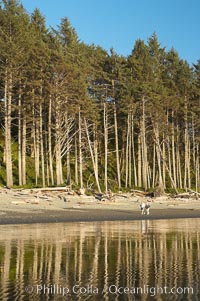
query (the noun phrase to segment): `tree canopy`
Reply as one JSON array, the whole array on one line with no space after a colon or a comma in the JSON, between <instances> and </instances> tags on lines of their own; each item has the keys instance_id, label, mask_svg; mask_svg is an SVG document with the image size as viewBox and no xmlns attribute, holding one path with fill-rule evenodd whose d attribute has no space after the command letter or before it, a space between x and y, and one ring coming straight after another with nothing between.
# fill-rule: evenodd
<instances>
[{"instance_id":1,"label":"tree canopy","mask_svg":"<svg viewBox=\"0 0 200 301\"><path fill-rule=\"evenodd\" d=\"M150 190L159 187L164 190L191 189L200 190L200 180L200 60L191 66L181 58L175 49L166 50L159 41L156 32L152 34L146 42L140 39L136 40L131 53L126 57L119 55L112 48L109 53L99 46L88 45L80 41L68 18L63 18L57 28L47 28L45 18L37 8L30 16L18 0L1 0L0 5L0 164L0 184L10 186L16 185L45 186L67 184L103 190L131 189L137 187Z\"/></svg>"}]
</instances>

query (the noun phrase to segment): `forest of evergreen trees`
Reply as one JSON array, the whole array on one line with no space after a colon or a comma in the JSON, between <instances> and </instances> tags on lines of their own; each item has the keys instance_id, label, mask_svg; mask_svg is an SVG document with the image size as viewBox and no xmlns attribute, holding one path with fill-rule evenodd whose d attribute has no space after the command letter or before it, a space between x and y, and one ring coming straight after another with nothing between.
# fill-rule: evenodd
<instances>
[{"instance_id":1,"label":"forest of evergreen trees","mask_svg":"<svg viewBox=\"0 0 200 301\"><path fill-rule=\"evenodd\" d=\"M146 43L142 40L136 40L132 51L128 57L119 56L112 48L109 53L99 46L89 45L79 41L77 34L67 18L63 18L57 28L46 28L45 19L37 8L30 16L17 0L1 0L0 5L0 185L15 186L36 186L73 185L77 187L91 187L99 191L139 188L146 190L152 190L156 188L175 191L191 189L200 190L200 60L192 66L180 58L177 52L173 48L168 51L159 42L155 33L151 35Z\"/></svg>"}]
</instances>

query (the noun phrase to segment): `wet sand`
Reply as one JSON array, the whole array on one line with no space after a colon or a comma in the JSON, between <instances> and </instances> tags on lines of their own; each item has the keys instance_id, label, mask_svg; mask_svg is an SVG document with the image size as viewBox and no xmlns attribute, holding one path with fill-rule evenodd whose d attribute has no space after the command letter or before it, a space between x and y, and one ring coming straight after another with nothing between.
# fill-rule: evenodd
<instances>
[{"instance_id":1,"label":"wet sand","mask_svg":"<svg viewBox=\"0 0 200 301\"><path fill-rule=\"evenodd\" d=\"M152 209L150 215L141 215L139 210L135 211L127 210L95 209L77 209L55 210L38 210L30 212L3 211L0 212L0 224L21 224L44 223L74 222L84 222L107 221L126 221L147 219L151 220L156 219L167 219L190 218L200 218L200 209L195 210L191 209L173 209L175 208L166 210L162 209Z\"/></svg>"}]
</instances>

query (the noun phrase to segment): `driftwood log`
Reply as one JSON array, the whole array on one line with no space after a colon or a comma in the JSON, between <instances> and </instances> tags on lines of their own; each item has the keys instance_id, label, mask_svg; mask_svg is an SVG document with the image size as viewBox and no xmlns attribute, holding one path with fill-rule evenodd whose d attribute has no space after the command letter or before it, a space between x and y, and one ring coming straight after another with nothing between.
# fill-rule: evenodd
<instances>
[{"instance_id":1,"label":"driftwood log","mask_svg":"<svg viewBox=\"0 0 200 301\"><path fill-rule=\"evenodd\" d=\"M157 196L155 192L146 192L138 190L134 190L132 189L131 191L133 196L144 197L156 197Z\"/></svg>"},{"instance_id":2,"label":"driftwood log","mask_svg":"<svg viewBox=\"0 0 200 301\"><path fill-rule=\"evenodd\" d=\"M174 198L178 198L191 199L199 199L200 195L200 193L197 192L190 189L188 189L188 192L186 192L180 193L174 196Z\"/></svg>"},{"instance_id":3,"label":"driftwood log","mask_svg":"<svg viewBox=\"0 0 200 301\"><path fill-rule=\"evenodd\" d=\"M114 195L110 190L109 192L105 194L101 193L94 193L94 196L97 200L102 201L114 201Z\"/></svg>"}]
</instances>

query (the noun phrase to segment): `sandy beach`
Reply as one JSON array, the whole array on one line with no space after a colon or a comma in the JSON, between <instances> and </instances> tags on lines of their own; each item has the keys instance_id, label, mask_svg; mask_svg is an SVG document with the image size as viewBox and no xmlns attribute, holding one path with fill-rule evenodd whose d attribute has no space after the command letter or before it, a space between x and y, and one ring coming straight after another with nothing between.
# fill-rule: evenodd
<instances>
[{"instance_id":1,"label":"sandy beach","mask_svg":"<svg viewBox=\"0 0 200 301\"><path fill-rule=\"evenodd\" d=\"M112 201L99 201L93 196L77 196L68 195L65 193L42 193L36 190L24 190L20 191L14 190L0 189L0 224L19 224L42 223L75 222L107 221L124 220L158 219L191 218L200 218L200 200L172 198L168 196L164 196L150 199L145 197L134 196L131 194L116 194ZM139 206L142 201L148 201L151 207L149 215L142 215Z\"/></svg>"}]
</instances>

